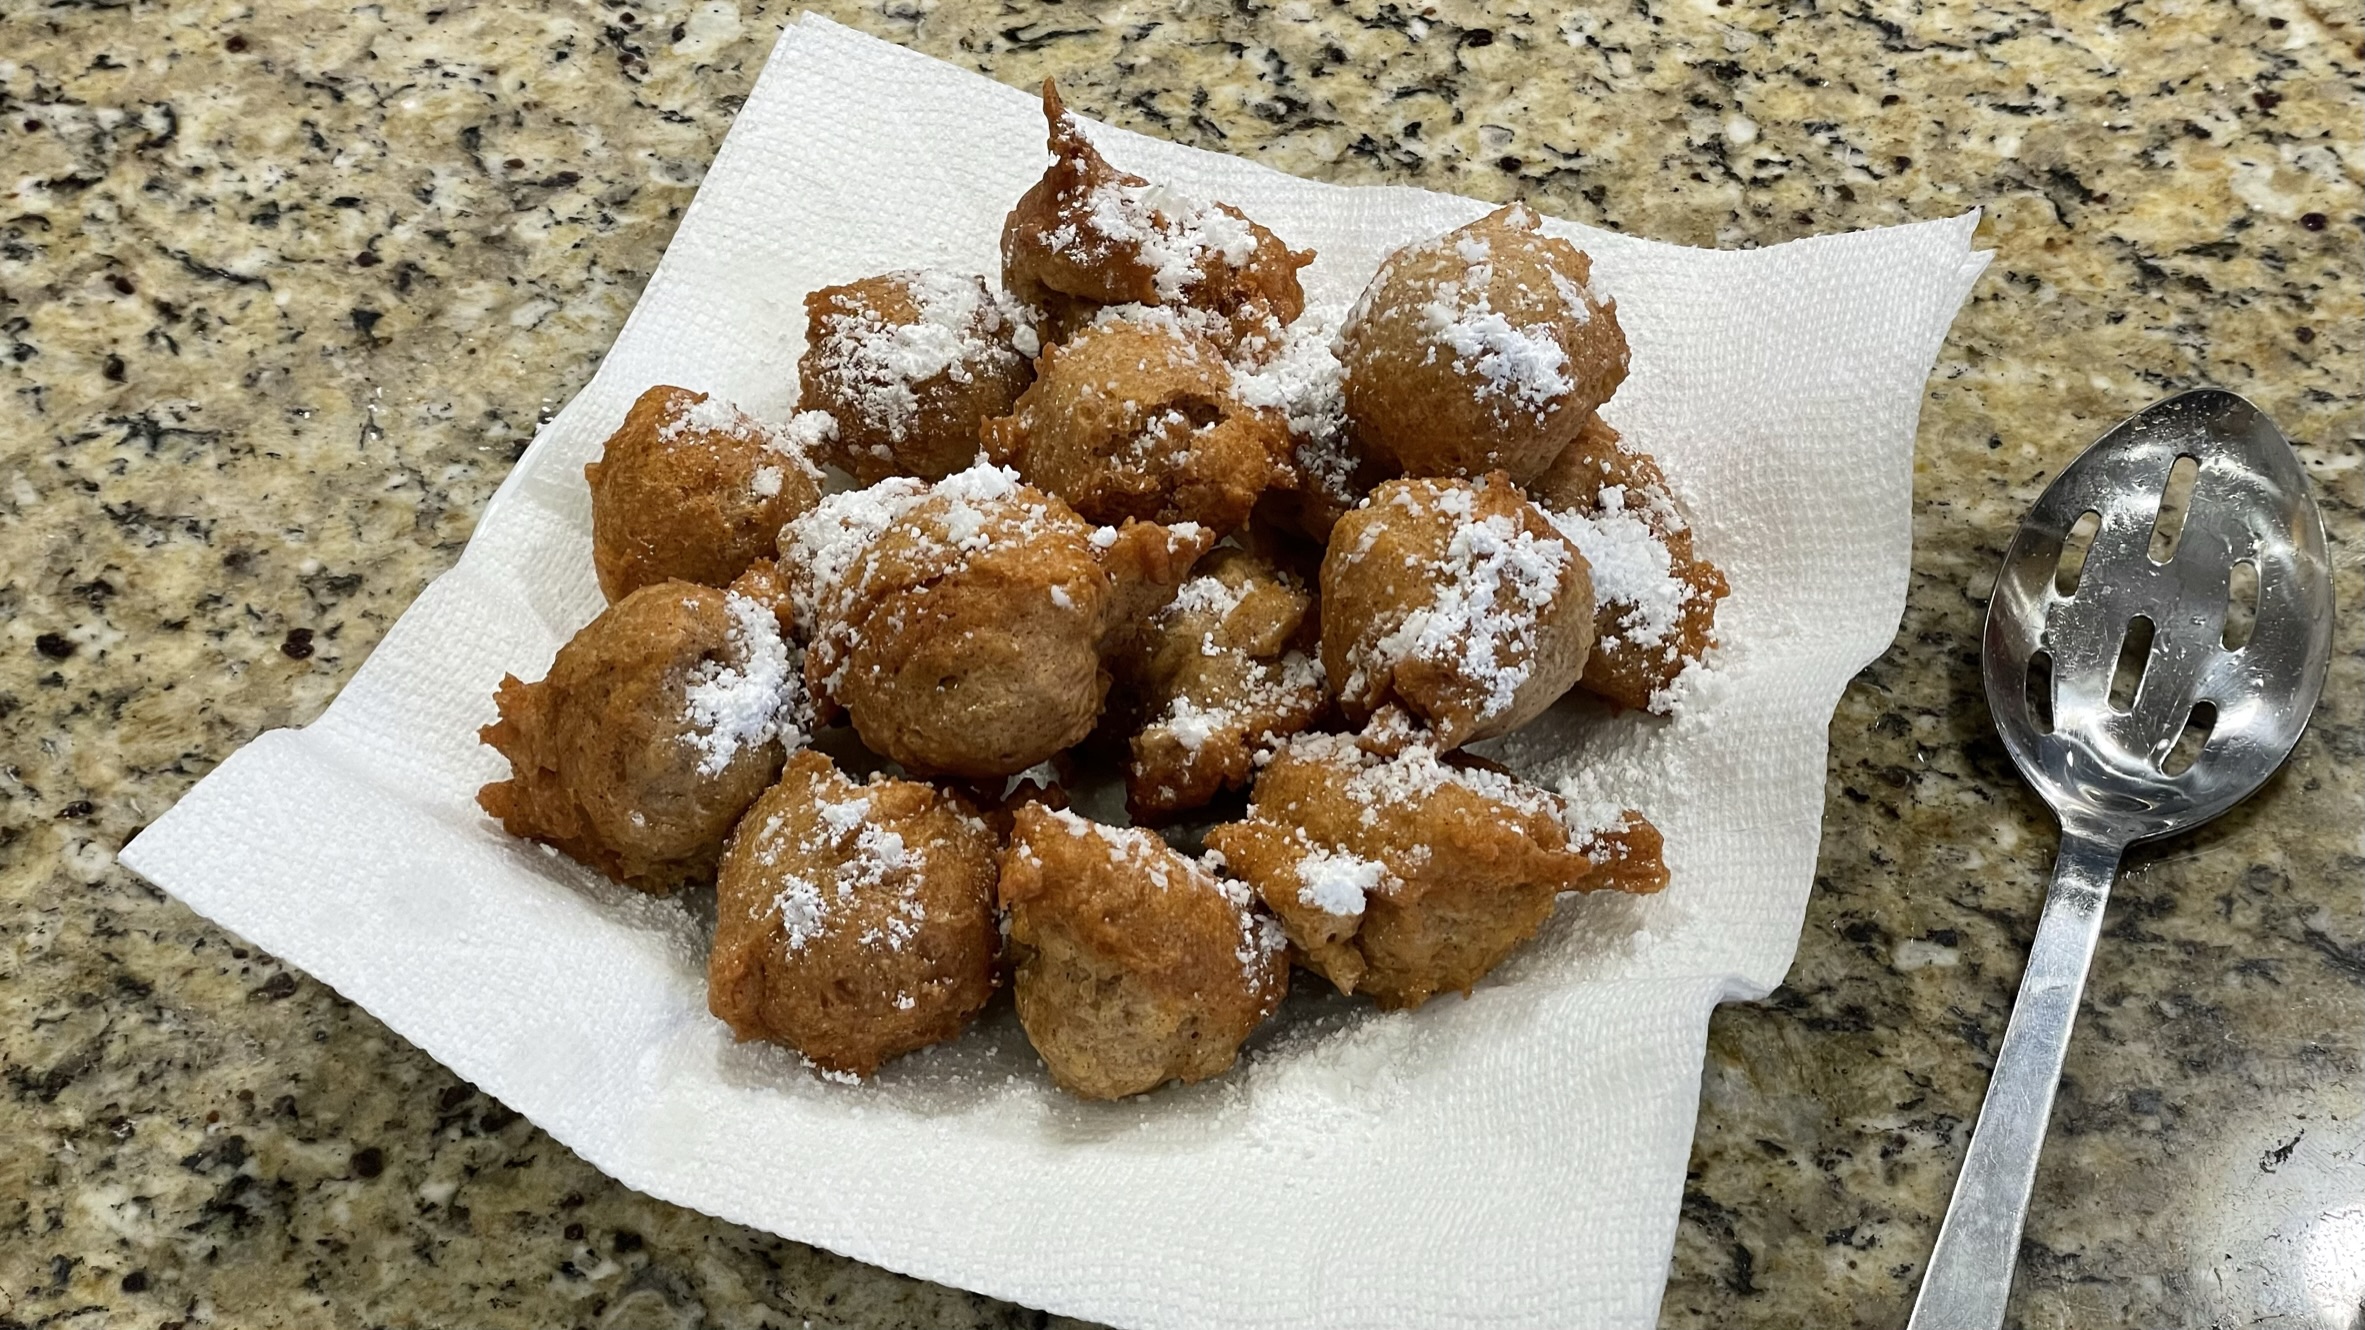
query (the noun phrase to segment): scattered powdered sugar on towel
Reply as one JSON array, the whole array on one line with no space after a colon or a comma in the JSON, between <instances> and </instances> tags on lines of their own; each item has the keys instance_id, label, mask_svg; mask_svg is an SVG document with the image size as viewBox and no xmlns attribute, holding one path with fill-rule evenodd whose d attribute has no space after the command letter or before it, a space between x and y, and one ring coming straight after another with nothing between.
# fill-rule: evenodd
<instances>
[{"instance_id":1,"label":"scattered powdered sugar on towel","mask_svg":"<svg viewBox=\"0 0 2365 1330\"><path fill-rule=\"evenodd\" d=\"M701 753L697 771L712 777L726 769L738 754L778 739L791 748L806 743L809 710L792 650L781 636L773 612L749 597L732 592L724 602L731 621L729 640L736 663L704 659L693 669L685 692L684 711L690 729L683 739Z\"/></svg>"}]
</instances>

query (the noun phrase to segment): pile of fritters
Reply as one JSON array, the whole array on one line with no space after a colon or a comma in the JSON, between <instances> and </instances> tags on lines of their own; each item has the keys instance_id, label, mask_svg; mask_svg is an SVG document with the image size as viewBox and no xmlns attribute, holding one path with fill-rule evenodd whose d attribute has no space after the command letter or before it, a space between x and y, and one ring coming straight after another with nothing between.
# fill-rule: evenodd
<instances>
[{"instance_id":1,"label":"pile of fritters","mask_svg":"<svg viewBox=\"0 0 2365 1330\"><path fill-rule=\"evenodd\" d=\"M1314 260L1228 204L1198 200L1109 166L1045 84L1051 166L1007 216L998 279L915 268L863 277L809 295L796 410L774 425L680 386L649 388L589 468L594 565L609 607L561 648L541 682L504 678L484 738L513 768L478 799L505 827L652 894L712 881L718 902L708 1001L737 1037L782 1043L828 1074L867 1078L886 1060L962 1033L1003 988L1057 1085L1108 1099L1221 1074L1283 997L1293 965L1393 1009L1473 987L1575 890L1657 891L1666 881L1657 830L1633 810L1605 819L1460 750L1526 724L1574 687L1626 707L1671 710L1677 676L1710 649L1723 584L1651 455L1598 416L1628 371L1616 304L1592 288L1590 259L1517 204L1390 255L1350 310L1308 310L1297 272ZM1133 827L1094 822L1068 809L1067 784L1096 759L1120 763ZM841 722L873 757L857 780L814 744Z\"/></svg>"}]
</instances>

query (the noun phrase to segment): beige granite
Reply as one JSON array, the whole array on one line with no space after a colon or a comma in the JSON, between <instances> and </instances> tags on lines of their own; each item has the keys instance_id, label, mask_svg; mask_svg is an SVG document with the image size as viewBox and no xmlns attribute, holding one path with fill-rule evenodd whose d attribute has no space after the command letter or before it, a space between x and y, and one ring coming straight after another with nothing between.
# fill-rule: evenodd
<instances>
[{"instance_id":1,"label":"beige granite","mask_svg":"<svg viewBox=\"0 0 2365 1330\"><path fill-rule=\"evenodd\" d=\"M834 17L1017 84L1056 72L1074 105L1120 124L1330 180L1423 183L1668 240L1735 246L1986 207L1997 260L1943 352L1922 416L1914 586L1898 645L1850 688L1834 723L1821 873L1790 981L1766 1003L1721 1009L1714 1024L1665 1324L1898 1325L1936 1227L2030 933L2054 834L1988 730L1976 683L1977 617L2004 539L2052 470L2110 421L2173 389L2211 381L2253 396L2300 442L2338 546L2338 661L2318 723L2270 793L2214 828L2137 856L2114 901L2038 1189L2013 1315L2020 1326L2353 1326L2365 1286L2365 845L2360 384L2365 384L2365 32L2352 5L2273 0L2081 3L1633 0L1598 5L887 0L823 6ZM389 5L89 4L0 5L0 1141L0 1325L987 1326L1048 1324L1039 1314L907 1280L642 1198L617 1186L325 989L203 922L111 863L114 850L246 738L315 716L424 583L450 564L537 419L583 384L629 309L789 8L713 1Z\"/></svg>"}]
</instances>

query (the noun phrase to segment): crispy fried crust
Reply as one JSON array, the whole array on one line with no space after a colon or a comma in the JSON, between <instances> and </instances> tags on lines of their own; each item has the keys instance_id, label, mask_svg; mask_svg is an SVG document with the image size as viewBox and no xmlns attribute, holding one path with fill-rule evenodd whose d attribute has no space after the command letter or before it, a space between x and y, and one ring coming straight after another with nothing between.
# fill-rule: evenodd
<instances>
[{"instance_id":1,"label":"crispy fried crust","mask_svg":"<svg viewBox=\"0 0 2365 1330\"><path fill-rule=\"evenodd\" d=\"M819 500L819 472L779 434L750 419L712 408L695 412L707 395L661 384L644 392L606 443L600 460L584 468L591 493L594 566L601 588L612 604L642 587L673 578L715 587L726 586L755 560L769 553L780 526ZM718 429L711 420L732 422Z\"/></svg>"},{"instance_id":2,"label":"crispy fried crust","mask_svg":"<svg viewBox=\"0 0 2365 1330\"><path fill-rule=\"evenodd\" d=\"M1128 518L1164 522L1198 522L1223 535L1245 522L1258 496L1274 485L1293 483L1286 428L1275 413L1250 410L1232 394L1230 370L1216 344L1170 321L1116 320L1089 327L1042 354L1039 379L1019 397L1011 415L984 423L982 438L989 459L1012 466L1029 482L1060 496L1090 521L1115 524Z\"/></svg>"},{"instance_id":3,"label":"crispy fried crust","mask_svg":"<svg viewBox=\"0 0 2365 1330\"><path fill-rule=\"evenodd\" d=\"M1362 443L1397 461L1406 474L1477 476L1499 469L1521 482L1543 471L1626 376L1628 353L1613 301L1598 300L1587 287L1591 260L1565 241L1538 233L1536 214L1515 203L1443 236L1398 250L1385 261L1346 322L1340 336L1345 409Z\"/></svg>"},{"instance_id":4,"label":"crispy fried crust","mask_svg":"<svg viewBox=\"0 0 2365 1330\"><path fill-rule=\"evenodd\" d=\"M828 457L867 485L895 474L936 480L971 465L979 451L979 424L1007 413L1034 376L1035 333L1008 302L999 300L980 277L903 269L816 291L806 297L807 349L799 363L801 410L826 410L838 426Z\"/></svg>"},{"instance_id":5,"label":"crispy fried crust","mask_svg":"<svg viewBox=\"0 0 2365 1330\"><path fill-rule=\"evenodd\" d=\"M1060 1087L1085 1098L1106 1099L1144 1092L1170 1080L1199 1081L1231 1067L1241 1043L1277 1006L1287 987L1286 947L1270 920L1256 913L1245 889L1227 885L1144 830L1098 826L1067 813L1030 806L1020 809L1001 861L1000 898L1009 916L1018 1016Z\"/></svg>"},{"instance_id":6,"label":"crispy fried crust","mask_svg":"<svg viewBox=\"0 0 2365 1330\"><path fill-rule=\"evenodd\" d=\"M1222 791L1247 785L1259 753L1314 724L1327 711L1328 693L1318 664L1308 653L1318 638L1312 593L1303 580L1248 550L1227 547L1214 552L1166 608L1151 616L1111 659L1132 732L1127 784L1129 810L1138 821L1157 821L1205 804Z\"/></svg>"},{"instance_id":7,"label":"crispy fried crust","mask_svg":"<svg viewBox=\"0 0 2365 1330\"><path fill-rule=\"evenodd\" d=\"M994 911L995 837L959 799L921 783L876 777L866 784L851 782L820 754L804 749L789 760L780 780L755 803L732 837L718 876L716 931L708 968L709 1007L742 1040L760 1039L787 1045L824 1069L869 1077L886 1060L960 1034L993 994L999 938Z\"/></svg>"},{"instance_id":8,"label":"crispy fried crust","mask_svg":"<svg viewBox=\"0 0 2365 1330\"><path fill-rule=\"evenodd\" d=\"M1692 529L1657 463L1648 453L1624 442L1618 432L1595 416L1563 454L1528 488L1535 503L1549 511L1599 519L1612 511L1604 496L1615 491L1617 513L1633 516L1666 547L1670 572L1685 592L1670 624L1654 633L1636 604L1603 596L1597 603L1594 644L1579 684L1588 691L1631 708L1651 707L1688 664L1700 660L1715 643L1716 605L1730 590L1721 571L1697 552Z\"/></svg>"},{"instance_id":9,"label":"crispy fried crust","mask_svg":"<svg viewBox=\"0 0 2365 1330\"><path fill-rule=\"evenodd\" d=\"M783 749L777 740L739 748L717 769L705 772L687 711L687 692L701 663L742 664L723 592L678 581L642 588L603 612L560 649L545 680L528 684L506 675L495 697L500 719L480 730L480 738L510 760L512 776L481 788L477 802L511 834L541 841L627 885L657 894L711 875L727 833L781 767Z\"/></svg>"},{"instance_id":10,"label":"crispy fried crust","mask_svg":"<svg viewBox=\"0 0 2365 1330\"><path fill-rule=\"evenodd\" d=\"M1393 757L1365 750L1349 737L1304 736L1280 750L1260 776L1247 819L1210 830L1206 841L1281 920L1302 961L1346 992L1365 992L1386 1008L1414 1008L1440 991L1467 991L1545 921L1559 892L1582 889L1656 890L1649 868L1598 868L1594 856L1647 851L1641 830L1616 844L1570 836L1563 800L1481 765L1446 756L1422 742L1400 743Z\"/></svg>"},{"instance_id":11,"label":"crispy fried crust","mask_svg":"<svg viewBox=\"0 0 2365 1330\"><path fill-rule=\"evenodd\" d=\"M1322 565L1322 660L1330 684L1349 720L1359 722L1393 701L1431 726L1446 748L1508 732L1540 714L1580 677L1592 636L1593 598L1585 559L1542 513L1498 472L1480 483L1438 478L1399 479L1379 486L1367 502L1338 521Z\"/></svg>"},{"instance_id":12,"label":"crispy fried crust","mask_svg":"<svg viewBox=\"0 0 2365 1330\"><path fill-rule=\"evenodd\" d=\"M1197 204L1111 167L1091 145L1047 78L1042 97L1054 162L1008 214L1002 234L1003 284L1014 296L1043 312L1045 342L1061 341L1090 320L1099 307L1126 304L1162 305L1206 311L1211 331L1228 341L1244 334L1264 334L1299 317L1305 302L1296 271L1313 260L1313 251L1293 252L1273 234L1228 204Z\"/></svg>"}]
</instances>

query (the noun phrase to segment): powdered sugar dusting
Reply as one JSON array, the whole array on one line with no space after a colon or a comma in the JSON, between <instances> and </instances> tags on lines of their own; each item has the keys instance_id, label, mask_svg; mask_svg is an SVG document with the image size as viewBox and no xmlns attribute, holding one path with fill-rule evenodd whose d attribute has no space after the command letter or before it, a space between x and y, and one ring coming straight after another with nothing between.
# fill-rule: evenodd
<instances>
[{"instance_id":1,"label":"powdered sugar dusting","mask_svg":"<svg viewBox=\"0 0 2365 1330\"><path fill-rule=\"evenodd\" d=\"M1457 520L1443 552L1422 575L1434 596L1381 638L1358 640L1347 653L1349 676L1344 691L1349 696L1366 695L1375 677L1411 661L1435 662L1452 669L1481 689L1476 712L1481 722L1509 711L1531 674L1541 617L1558 595L1572 556L1568 542L1531 532L1507 515L1476 516L1469 489L1453 486L1439 491L1428 507ZM1417 513L1423 504L1410 488L1398 490L1391 499Z\"/></svg>"},{"instance_id":2,"label":"powdered sugar dusting","mask_svg":"<svg viewBox=\"0 0 2365 1330\"><path fill-rule=\"evenodd\" d=\"M1630 503L1624 487L1610 486L1603 489L1594 512L1557 511L1547 514L1555 527L1577 548L1589 565L1597 604L1618 608L1616 635L1639 647L1652 648L1669 644L1685 605L1696 592L1691 585L1675 574L1671 553L1662 534Z\"/></svg>"},{"instance_id":3,"label":"powdered sugar dusting","mask_svg":"<svg viewBox=\"0 0 2365 1330\"><path fill-rule=\"evenodd\" d=\"M1233 393L1246 405L1284 414L1301 483L1344 507L1360 496L1353 482L1358 462L1347 443L1342 389L1343 367L1334 344L1341 317L1334 307L1309 308L1281 333L1277 352L1261 365L1234 365L1232 376Z\"/></svg>"},{"instance_id":4,"label":"powdered sugar dusting","mask_svg":"<svg viewBox=\"0 0 2365 1330\"><path fill-rule=\"evenodd\" d=\"M1324 763L1350 772L1343 791L1359 808L1359 822L1372 828L1415 807L1428 796L1450 784L1524 812L1559 818L1561 802L1550 793L1491 768L1446 763L1434 744L1423 739L1410 740L1391 758L1364 750L1352 735L1312 734L1293 737L1283 748L1293 758Z\"/></svg>"},{"instance_id":5,"label":"powdered sugar dusting","mask_svg":"<svg viewBox=\"0 0 2365 1330\"><path fill-rule=\"evenodd\" d=\"M1333 915L1346 916L1360 915L1365 910L1367 894L1379 889L1386 871L1382 864L1341 851L1317 849L1306 854L1296 865L1300 885L1297 895L1301 903Z\"/></svg>"},{"instance_id":6,"label":"powdered sugar dusting","mask_svg":"<svg viewBox=\"0 0 2365 1330\"><path fill-rule=\"evenodd\" d=\"M940 376L958 384L972 382L981 370L999 370L1026 353L1013 346L1015 330L1026 327L1030 344L1034 335L1013 303L990 292L978 276L915 268L884 275L906 292L917 314L908 321L897 321L873 304L845 300L822 320L822 338L815 343L819 371L835 384L862 426L900 443L917 421L920 387Z\"/></svg>"},{"instance_id":7,"label":"powdered sugar dusting","mask_svg":"<svg viewBox=\"0 0 2365 1330\"><path fill-rule=\"evenodd\" d=\"M906 477L891 477L867 488L827 496L815 508L791 521L781 534L781 553L788 572L790 602L797 627L817 655L824 690L834 689L851 643L848 615L862 593L879 539L894 530L917 544L916 558L939 557L949 574L999 541L1025 542L1041 534L1054 519L1045 500L1027 497L1014 470L981 462L933 484Z\"/></svg>"},{"instance_id":8,"label":"powdered sugar dusting","mask_svg":"<svg viewBox=\"0 0 2365 1330\"><path fill-rule=\"evenodd\" d=\"M726 769L739 753L778 740L791 748L805 744L809 712L800 677L792 668L792 651L780 635L774 613L750 597L731 592L724 602L731 621L729 640L736 663L705 659L694 668L684 695L685 741L699 751L698 774L714 777Z\"/></svg>"},{"instance_id":9,"label":"powdered sugar dusting","mask_svg":"<svg viewBox=\"0 0 2365 1330\"><path fill-rule=\"evenodd\" d=\"M899 952L927 917L917 891L923 860L894 829L873 822L873 803L866 793L846 797L817 799L813 807L818 825L789 848L779 838L783 819L775 813L758 834L758 859L768 867L780 864L784 847L795 851L790 862L805 870L820 865L820 872L793 871L785 875L772 903L782 923L786 951L794 955L827 934L837 916L883 896L890 904L884 921L864 930L858 942Z\"/></svg>"},{"instance_id":10,"label":"powdered sugar dusting","mask_svg":"<svg viewBox=\"0 0 2365 1330\"><path fill-rule=\"evenodd\" d=\"M1565 353L1549 320L1518 323L1494 307L1490 290L1495 274L1490 247L1483 237L1457 232L1428 243L1431 247L1451 242L1464 267L1459 275L1435 281L1420 308L1423 332L1433 340L1427 355L1433 359L1441 349L1451 354L1458 368L1477 376L1479 398L1515 403L1537 416L1574 390ZM1575 305L1578 317L1590 317L1582 302Z\"/></svg>"},{"instance_id":11,"label":"powdered sugar dusting","mask_svg":"<svg viewBox=\"0 0 2365 1330\"><path fill-rule=\"evenodd\" d=\"M1236 610L1248 594L1249 586L1245 581L1237 586L1229 585L1214 575L1201 575L1185 582L1158 617L1167 621L1184 614L1209 614L1220 620Z\"/></svg>"},{"instance_id":12,"label":"powdered sugar dusting","mask_svg":"<svg viewBox=\"0 0 2365 1330\"><path fill-rule=\"evenodd\" d=\"M1192 287L1206 278L1215 260L1236 269L1245 267L1256 254L1256 236L1246 220L1225 208L1166 185L1115 178L1095 186L1073 218L1046 234L1046 244L1054 253L1072 253L1090 262L1130 251L1150 271L1161 302L1180 302ZM1071 117L1066 129L1081 133Z\"/></svg>"},{"instance_id":13,"label":"powdered sugar dusting","mask_svg":"<svg viewBox=\"0 0 2365 1330\"><path fill-rule=\"evenodd\" d=\"M1218 876L1220 855L1191 859L1176 852L1155 832L1143 827L1115 826L1094 822L1064 808L1045 812L1071 835L1099 840L1113 862L1140 874L1162 891L1184 890L1209 894L1227 904L1236 914L1241 937L1235 954L1241 965L1244 986L1252 994L1263 992L1271 962L1288 944L1277 922L1255 910L1254 893L1245 883Z\"/></svg>"},{"instance_id":14,"label":"powdered sugar dusting","mask_svg":"<svg viewBox=\"0 0 2365 1330\"><path fill-rule=\"evenodd\" d=\"M754 417L716 396L707 395L680 410L659 426L658 437L668 445L677 446L704 438L720 437L758 444L817 481L822 473L811 457L818 441L834 433L834 421L826 412L806 412L793 417L787 425L776 427ZM764 498L778 493L779 472L774 468L775 486L767 492L758 480L758 494Z\"/></svg>"}]
</instances>

